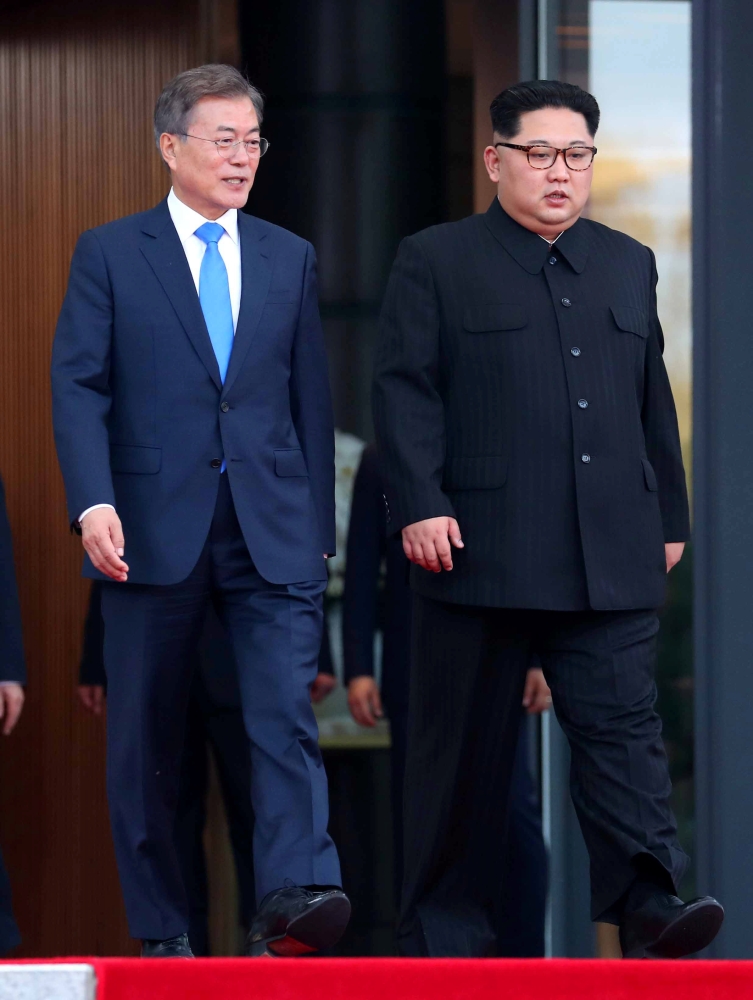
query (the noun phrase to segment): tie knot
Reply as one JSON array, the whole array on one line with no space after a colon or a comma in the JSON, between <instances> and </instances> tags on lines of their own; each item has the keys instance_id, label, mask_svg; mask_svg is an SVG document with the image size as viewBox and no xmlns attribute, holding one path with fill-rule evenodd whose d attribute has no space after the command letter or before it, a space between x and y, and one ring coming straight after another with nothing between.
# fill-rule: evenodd
<instances>
[{"instance_id":1,"label":"tie knot","mask_svg":"<svg viewBox=\"0 0 753 1000\"><path fill-rule=\"evenodd\" d=\"M215 222L205 222L194 232L200 239L207 244L212 243L218 243L221 237L225 232L224 227Z\"/></svg>"}]
</instances>

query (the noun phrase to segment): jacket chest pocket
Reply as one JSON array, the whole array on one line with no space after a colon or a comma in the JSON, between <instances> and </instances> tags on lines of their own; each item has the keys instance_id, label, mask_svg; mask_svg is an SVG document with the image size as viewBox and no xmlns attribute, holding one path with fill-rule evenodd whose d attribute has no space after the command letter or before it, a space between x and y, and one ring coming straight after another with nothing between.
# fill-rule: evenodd
<instances>
[{"instance_id":1,"label":"jacket chest pocket","mask_svg":"<svg viewBox=\"0 0 753 1000\"><path fill-rule=\"evenodd\" d=\"M514 303L491 303L465 307L463 319L463 328L470 333L486 333L510 331L525 328L528 323L528 317L526 309L521 305Z\"/></svg>"},{"instance_id":2,"label":"jacket chest pocket","mask_svg":"<svg viewBox=\"0 0 753 1000\"><path fill-rule=\"evenodd\" d=\"M616 325L620 331L633 334L643 339L647 339L649 332L648 319L644 311L636 307L621 305L611 305L610 310L613 318Z\"/></svg>"}]
</instances>

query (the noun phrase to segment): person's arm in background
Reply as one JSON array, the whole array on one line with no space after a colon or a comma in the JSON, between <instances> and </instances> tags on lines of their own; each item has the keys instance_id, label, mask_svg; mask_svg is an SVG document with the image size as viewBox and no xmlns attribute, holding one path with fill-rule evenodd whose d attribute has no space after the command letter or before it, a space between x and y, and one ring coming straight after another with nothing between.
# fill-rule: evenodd
<instances>
[{"instance_id":1,"label":"person's arm in background","mask_svg":"<svg viewBox=\"0 0 753 1000\"><path fill-rule=\"evenodd\" d=\"M376 448L371 444L364 450L354 484L348 536L343 605L343 637L344 679L348 689L348 703L353 718L361 725L373 727L383 715L380 693L374 677L374 638L377 627L378 593L380 569L386 548L386 516Z\"/></svg>"},{"instance_id":2,"label":"person's arm in background","mask_svg":"<svg viewBox=\"0 0 753 1000\"><path fill-rule=\"evenodd\" d=\"M104 625L101 612L101 584L95 580L91 586L88 610L84 629L82 655L80 664L78 694L83 705L96 715L101 715L104 706L106 687L106 677L104 665Z\"/></svg>"},{"instance_id":3,"label":"person's arm in background","mask_svg":"<svg viewBox=\"0 0 753 1000\"><path fill-rule=\"evenodd\" d=\"M332 661L327 615L325 609L321 644L318 665L318 673L311 687L310 696L313 704L319 704L330 694L337 684Z\"/></svg>"},{"instance_id":4,"label":"person's arm in background","mask_svg":"<svg viewBox=\"0 0 753 1000\"><path fill-rule=\"evenodd\" d=\"M7 736L12 732L22 712L25 696L26 672L22 633L21 618L10 525L8 518L3 484L0 479L0 724L3 734Z\"/></svg>"}]
</instances>

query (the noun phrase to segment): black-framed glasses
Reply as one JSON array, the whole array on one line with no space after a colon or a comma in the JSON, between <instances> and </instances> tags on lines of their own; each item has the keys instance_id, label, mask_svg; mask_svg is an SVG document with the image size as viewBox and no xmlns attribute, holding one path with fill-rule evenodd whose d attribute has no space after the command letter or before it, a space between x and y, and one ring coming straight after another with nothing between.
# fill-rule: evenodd
<instances>
[{"instance_id":1,"label":"black-framed glasses","mask_svg":"<svg viewBox=\"0 0 753 1000\"><path fill-rule=\"evenodd\" d=\"M521 145L504 142L496 142L495 147L501 146L526 152L529 164L536 169L550 169L556 161L558 155L562 153L565 164L570 169L576 171L589 169L597 152L597 147L575 146L563 148L558 148L541 144Z\"/></svg>"},{"instance_id":2,"label":"black-framed glasses","mask_svg":"<svg viewBox=\"0 0 753 1000\"><path fill-rule=\"evenodd\" d=\"M237 147L241 145L245 146L247 154L252 158L258 158L264 155L268 151L270 144L265 138L260 137L256 137L249 140L235 140L230 137L225 137L218 139L208 139L190 134L186 133L180 133L180 135L212 143L216 146L218 153L224 158L229 158Z\"/></svg>"}]
</instances>

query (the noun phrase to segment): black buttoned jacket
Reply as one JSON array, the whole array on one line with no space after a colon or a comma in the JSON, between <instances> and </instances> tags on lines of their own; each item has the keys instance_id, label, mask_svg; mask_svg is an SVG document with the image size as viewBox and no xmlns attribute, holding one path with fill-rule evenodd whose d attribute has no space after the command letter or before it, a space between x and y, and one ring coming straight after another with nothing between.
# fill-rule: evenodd
<instances>
[{"instance_id":1,"label":"black buttoned jacket","mask_svg":"<svg viewBox=\"0 0 753 1000\"><path fill-rule=\"evenodd\" d=\"M687 540L689 529L688 503L675 408L663 359L663 336L656 309L656 268L653 253L630 237L583 218L561 236L554 247L510 218L495 199L487 213L425 230L401 242L383 306L374 388L374 415L391 530L441 514L457 518L466 548L453 551L454 570L436 575L414 567L411 582L418 592L438 600L491 607L520 607L556 610L654 608L663 602L666 582L664 543Z\"/></svg>"}]
</instances>

